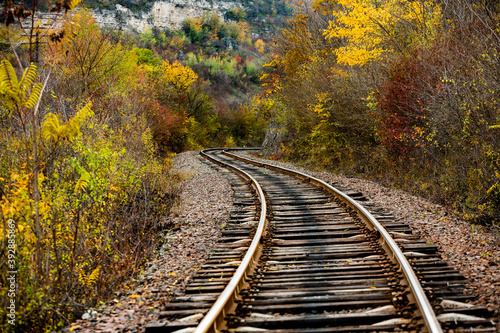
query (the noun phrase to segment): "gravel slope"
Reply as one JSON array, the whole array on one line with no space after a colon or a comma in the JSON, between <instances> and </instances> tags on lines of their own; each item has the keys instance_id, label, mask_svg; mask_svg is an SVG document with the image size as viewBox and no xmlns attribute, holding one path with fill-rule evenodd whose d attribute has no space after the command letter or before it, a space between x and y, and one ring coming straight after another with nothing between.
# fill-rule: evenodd
<instances>
[{"instance_id":1,"label":"gravel slope","mask_svg":"<svg viewBox=\"0 0 500 333\"><path fill-rule=\"evenodd\" d=\"M175 157L173 167L184 174L185 179L181 184L181 205L173 216L168 217L163 223L172 227L165 235L166 241L158 253L157 259L151 262L139 279L131 281L128 286L116 292L116 298L91 311L86 319L79 320L61 331L86 332L144 332L143 325L149 321L157 319L161 305L174 295L181 295L191 276L207 257L208 252L220 235L221 227L227 220L227 214L232 202L232 190L227 180L212 168L195 152L186 152ZM313 172L297 167L293 167L310 173L328 182L335 182L350 189L363 192L372 202L393 212L394 216L405 221L420 237L437 245L444 259L457 267L470 281L468 288L472 294L478 295L478 304L487 305L499 319L500 299L500 231L478 226L473 226L447 213L442 207L400 191L392 190L369 181L320 172ZM272 162L290 167L292 165L276 162Z\"/></svg>"}]
</instances>

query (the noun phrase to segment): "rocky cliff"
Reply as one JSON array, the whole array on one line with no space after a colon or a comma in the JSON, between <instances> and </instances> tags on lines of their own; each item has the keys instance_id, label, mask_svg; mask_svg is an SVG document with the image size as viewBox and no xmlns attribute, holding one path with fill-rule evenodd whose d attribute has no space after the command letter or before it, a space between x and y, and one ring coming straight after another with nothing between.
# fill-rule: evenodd
<instances>
[{"instance_id":1,"label":"rocky cliff","mask_svg":"<svg viewBox=\"0 0 500 333\"><path fill-rule=\"evenodd\" d=\"M94 17L100 26L109 26L115 29L142 32L146 27L175 28L179 28L184 19L191 17L199 17L206 11L216 12L222 17L230 8L241 5L240 1L224 0L165 0L161 1L155 1L150 10L134 12L127 8L119 4L115 4L116 10L97 9L93 10Z\"/></svg>"}]
</instances>

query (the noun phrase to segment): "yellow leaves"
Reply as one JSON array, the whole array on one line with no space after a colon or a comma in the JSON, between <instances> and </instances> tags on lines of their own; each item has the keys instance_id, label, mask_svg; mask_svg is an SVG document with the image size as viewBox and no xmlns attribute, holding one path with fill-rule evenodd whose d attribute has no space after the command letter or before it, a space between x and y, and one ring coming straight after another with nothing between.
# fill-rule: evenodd
<instances>
[{"instance_id":1,"label":"yellow leaves","mask_svg":"<svg viewBox=\"0 0 500 333\"><path fill-rule=\"evenodd\" d=\"M189 27L197 33L201 31L203 22L201 18L189 18L184 21L184 25Z\"/></svg>"},{"instance_id":2,"label":"yellow leaves","mask_svg":"<svg viewBox=\"0 0 500 333\"><path fill-rule=\"evenodd\" d=\"M164 60L160 68L162 76L161 80L169 85L173 86L176 90L184 92L188 91L190 86L198 79L198 75L188 66L184 66L177 61L172 64L170 64L168 60Z\"/></svg>"},{"instance_id":3,"label":"yellow leaves","mask_svg":"<svg viewBox=\"0 0 500 333\"><path fill-rule=\"evenodd\" d=\"M57 1L55 2L55 6L49 11L54 12L59 12L63 10L66 12L70 10L72 10L82 1L80 0L66 0L64 1Z\"/></svg>"},{"instance_id":4,"label":"yellow leaves","mask_svg":"<svg viewBox=\"0 0 500 333\"><path fill-rule=\"evenodd\" d=\"M320 12L324 15L326 15L331 12L335 9L337 4L335 0L313 0L313 1L312 5L315 10Z\"/></svg>"},{"instance_id":5,"label":"yellow leaves","mask_svg":"<svg viewBox=\"0 0 500 333\"><path fill-rule=\"evenodd\" d=\"M70 2L70 6L71 10L72 10L78 6L81 2L81 0L73 0Z\"/></svg>"},{"instance_id":6,"label":"yellow leaves","mask_svg":"<svg viewBox=\"0 0 500 333\"><path fill-rule=\"evenodd\" d=\"M2 97L5 96L9 97L11 96L16 97L16 93L19 89L19 86L16 74L13 67L9 61L3 60L0 64L0 93Z\"/></svg>"},{"instance_id":7,"label":"yellow leaves","mask_svg":"<svg viewBox=\"0 0 500 333\"><path fill-rule=\"evenodd\" d=\"M423 44L434 38L441 19L440 8L431 1L417 2L404 2L397 0L378 2L367 0L337 0L342 9L332 11L334 19L330 21L329 26L324 33L329 39L338 38L343 40L347 43L335 51L338 58L338 63L353 66L365 64L395 50L402 51L408 46Z\"/></svg>"},{"instance_id":8,"label":"yellow leaves","mask_svg":"<svg viewBox=\"0 0 500 333\"><path fill-rule=\"evenodd\" d=\"M93 113L91 109L92 103L87 103L83 108L79 110L77 114L65 124L63 125L60 124L59 119L54 113L49 113L45 116L41 131L43 138L47 141L52 141L56 143L62 140L72 141L75 137L79 135L81 126L84 121L87 117L91 117Z\"/></svg>"},{"instance_id":9,"label":"yellow leaves","mask_svg":"<svg viewBox=\"0 0 500 333\"><path fill-rule=\"evenodd\" d=\"M127 296L130 298L140 298L140 295L134 294L132 295Z\"/></svg>"},{"instance_id":10,"label":"yellow leaves","mask_svg":"<svg viewBox=\"0 0 500 333\"><path fill-rule=\"evenodd\" d=\"M269 63L265 64L262 66L263 68L268 67L277 67L283 63L283 59L278 55L276 55Z\"/></svg>"},{"instance_id":11,"label":"yellow leaves","mask_svg":"<svg viewBox=\"0 0 500 333\"><path fill-rule=\"evenodd\" d=\"M266 95L269 95L278 91L281 89L279 77L275 74L271 75L265 73L260 77L261 85L262 87L266 87ZM279 70L282 66L287 65L285 61L282 57L277 55L273 59L273 60L266 64L261 67L265 68L268 67L273 69L275 71Z\"/></svg>"},{"instance_id":12,"label":"yellow leaves","mask_svg":"<svg viewBox=\"0 0 500 333\"><path fill-rule=\"evenodd\" d=\"M52 140L57 141L60 135L60 130L61 126L59 120L59 119L56 115L52 113L48 113L44 118L44 122L42 128L42 134L45 140L48 141Z\"/></svg>"},{"instance_id":13,"label":"yellow leaves","mask_svg":"<svg viewBox=\"0 0 500 333\"><path fill-rule=\"evenodd\" d=\"M4 218L17 220L15 222L21 222L20 219L25 219L32 214L32 206L34 202L30 195L30 174L18 174L12 173L10 179L10 183L8 187L4 188L5 195L0 198L0 209ZM40 202L38 206L45 206L44 202ZM18 227L22 224L18 223Z\"/></svg>"},{"instance_id":14,"label":"yellow leaves","mask_svg":"<svg viewBox=\"0 0 500 333\"><path fill-rule=\"evenodd\" d=\"M21 108L31 109L34 108L40 97L43 85L40 83L35 83L38 76L36 65L32 64L27 68L25 70L19 82L17 76L11 63L7 60L3 60L0 63L0 103L10 111Z\"/></svg>"},{"instance_id":15,"label":"yellow leaves","mask_svg":"<svg viewBox=\"0 0 500 333\"><path fill-rule=\"evenodd\" d=\"M141 138L141 140L144 145L144 147L148 154L148 156L154 156L155 152L155 143L153 138L153 134L150 128L149 127L142 133Z\"/></svg>"},{"instance_id":16,"label":"yellow leaves","mask_svg":"<svg viewBox=\"0 0 500 333\"><path fill-rule=\"evenodd\" d=\"M80 282L81 283L85 286L89 288L93 287L99 278L101 267L100 265L96 268L87 276L83 268L81 269L80 270L78 278Z\"/></svg>"},{"instance_id":17,"label":"yellow leaves","mask_svg":"<svg viewBox=\"0 0 500 333\"><path fill-rule=\"evenodd\" d=\"M63 80L67 82L74 82L77 90L81 91L79 97L83 99L90 97L96 98L103 93L103 85L110 87L122 85L123 90L130 87L120 81L137 68L137 61L133 62L134 52L124 50L120 43L113 43L108 37L103 34L89 10L82 9L77 11L62 24L62 28L65 32L60 42L50 46L50 50L46 53L51 63L59 65Z\"/></svg>"},{"instance_id":18,"label":"yellow leaves","mask_svg":"<svg viewBox=\"0 0 500 333\"><path fill-rule=\"evenodd\" d=\"M329 26L325 33L328 38L340 38L347 41L347 45L343 46L336 50L339 64L356 65L363 65L371 60L379 57L384 51L384 45L380 45L382 41L380 28L384 26L391 15L383 7L376 8L370 1L362 0L349 1L345 0L340 0L339 4L343 6L344 10L333 12L335 20L330 21Z\"/></svg>"},{"instance_id":19,"label":"yellow leaves","mask_svg":"<svg viewBox=\"0 0 500 333\"><path fill-rule=\"evenodd\" d=\"M259 40L255 41L254 45L257 51L262 54L262 52L263 54L265 50L264 46L265 48L265 44L261 39L257 39Z\"/></svg>"},{"instance_id":20,"label":"yellow leaves","mask_svg":"<svg viewBox=\"0 0 500 333\"><path fill-rule=\"evenodd\" d=\"M346 47L341 47L336 51L337 57L337 61L341 64L346 64L352 66L363 65L371 61L379 58L384 52L383 48L378 48L374 47L371 49L355 46L344 46Z\"/></svg>"},{"instance_id":21,"label":"yellow leaves","mask_svg":"<svg viewBox=\"0 0 500 333\"><path fill-rule=\"evenodd\" d=\"M260 76L259 80L262 81L266 80L269 76L269 74L265 73L264 73Z\"/></svg>"},{"instance_id":22,"label":"yellow leaves","mask_svg":"<svg viewBox=\"0 0 500 333\"><path fill-rule=\"evenodd\" d=\"M81 326L75 323L73 324L72 325L69 330L71 332L80 328L81 328Z\"/></svg>"},{"instance_id":23,"label":"yellow leaves","mask_svg":"<svg viewBox=\"0 0 500 333\"><path fill-rule=\"evenodd\" d=\"M75 190L74 188L75 193L77 193L86 189L90 180L91 174L84 170L83 171L80 177L75 186Z\"/></svg>"},{"instance_id":24,"label":"yellow leaves","mask_svg":"<svg viewBox=\"0 0 500 333\"><path fill-rule=\"evenodd\" d=\"M249 33L250 28L247 22L243 21L238 21L240 22L230 22L226 24L227 27L229 31L229 35L238 42L243 43L247 37Z\"/></svg>"},{"instance_id":25,"label":"yellow leaves","mask_svg":"<svg viewBox=\"0 0 500 333\"><path fill-rule=\"evenodd\" d=\"M315 97L315 101L316 100L314 104L309 104L308 106L308 110L313 113L317 115L322 119L325 120L329 117L331 116L329 107L326 105L328 101L328 93L316 93Z\"/></svg>"}]
</instances>

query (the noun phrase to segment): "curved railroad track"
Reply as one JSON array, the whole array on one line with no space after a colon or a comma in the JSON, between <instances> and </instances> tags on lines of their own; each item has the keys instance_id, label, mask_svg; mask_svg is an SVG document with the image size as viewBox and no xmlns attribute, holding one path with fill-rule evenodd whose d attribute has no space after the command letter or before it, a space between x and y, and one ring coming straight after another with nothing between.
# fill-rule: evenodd
<instances>
[{"instance_id":1,"label":"curved railroad track","mask_svg":"<svg viewBox=\"0 0 500 333\"><path fill-rule=\"evenodd\" d=\"M465 278L439 258L435 246L426 243L413 236L409 227L368 202L360 193L340 190L311 176L266 164L235 154L238 150L211 149L201 152L211 162L228 169L235 195L233 209L218 246L194 277L185 294L166 304L160 322L147 324L146 332L202 332L217 331L240 332L441 332L446 331L495 332L486 308L466 303L473 298L463 293Z\"/></svg>"}]
</instances>

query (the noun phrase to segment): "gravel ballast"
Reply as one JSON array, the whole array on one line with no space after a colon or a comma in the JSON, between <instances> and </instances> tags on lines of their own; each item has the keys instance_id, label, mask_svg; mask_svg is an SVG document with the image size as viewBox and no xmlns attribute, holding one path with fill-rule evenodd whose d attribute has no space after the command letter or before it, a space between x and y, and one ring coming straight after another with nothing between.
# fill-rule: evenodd
<instances>
[{"instance_id":1,"label":"gravel ballast","mask_svg":"<svg viewBox=\"0 0 500 333\"><path fill-rule=\"evenodd\" d=\"M77 332L144 332L143 324L156 320L162 305L172 297L182 294L191 277L208 256L210 250L220 237L222 226L228 219L228 213L232 203L232 189L225 177L214 169L196 152L187 152L177 155L174 159L173 168L183 174L184 178L181 184L181 203L164 222L170 228L165 233L165 242L159 251L156 259L150 262L138 279L133 280L115 293L115 298L95 309L89 310L85 317L62 330ZM443 258L465 275L470 281L467 287L470 293L477 296L477 304L485 305L495 312L495 316L499 320L500 298L500 242L499 231L481 226L474 226L450 214L442 207L425 200L400 191L389 189L370 181L321 172L315 172L283 163L272 161L277 164L309 173L325 181L338 184L349 189L362 192L371 202L393 213L395 217L409 224L413 231L423 239L437 245Z\"/></svg>"}]
</instances>

